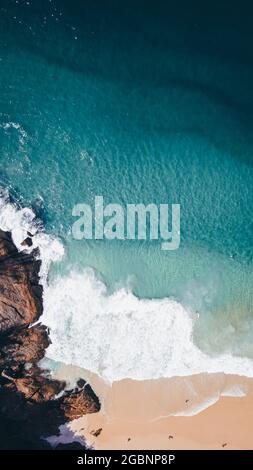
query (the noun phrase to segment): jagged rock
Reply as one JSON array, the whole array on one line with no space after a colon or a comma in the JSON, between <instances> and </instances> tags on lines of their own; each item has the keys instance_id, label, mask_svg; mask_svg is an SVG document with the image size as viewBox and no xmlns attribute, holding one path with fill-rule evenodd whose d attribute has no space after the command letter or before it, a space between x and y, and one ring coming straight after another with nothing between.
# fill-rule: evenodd
<instances>
[{"instance_id":1,"label":"jagged rock","mask_svg":"<svg viewBox=\"0 0 253 470\"><path fill-rule=\"evenodd\" d=\"M23 253L18 251L12 242L10 234L0 231L0 333L4 333L19 326L28 325L38 320L42 312L42 287L39 283L39 271L41 262L34 257L34 253L29 254Z\"/></svg>"},{"instance_id":2,"label":"jagged rock","mask_svg":"<svg viewBox=\"0 0 253 470\"><path fill-rule=\"evenodd\" d=\"M88 413L94 413L99 411L100 407L99 402L97 397L89 385L85 384L82 390L77 390L69 392L62 396L61 401L62 399L62 406L64 410L65 416L70 420L76 419Z\"/></svg>"},{"instance_id":3,"label":"jagged rock","mask_svg":"<svg viewBox=\"0 0 253 470\"><path fill-rule=\"evenodd\" d=\"M75 390L65 391L66 385L64 381L52 379L49 373L39 367L38 362L44 357L46 349L50 343L47 328L40 324L30 325L38 320L42 312L42 288L39 284L39 276L40 262L35 257L36 253L19 253L12 241L10 234L0 231L0 433L2 428L6 430L5 440L0 439L0 448L39 448L48 448L48 444L40 438L59 433L59 426L70 420L77 418L85 414L99 411L100 407L99 400L91 388L83 379L79 379Z\"/></svg>"},{"instance_id":4,"label":"jagged rock","mask_svg":"<svg viewBox=\"0 0 253 470\"><path fill-rule=\"evenodd\" d=\"M31 247L33 243L31 237L28 237L20 244L25 247L28 246L26 247Z\"/></svg>"},{"instance_id":5,"label":"jagged rock","mask_svg":"<svg viewBox=\"0 0 253 470\"><path fill-rule=\"evenodd\" d=\"M48 329L42 325L37 325L30 328L23 328L19 330L12 331L9 335L4 335L0 336L0 368L16 370L26 365L28 367L44 357L45 350L49 345Z\"/></svg>"},{"instance_id":6,"label":"jagged rock","mask_svg":"<svg viewBox=\"0 0 253 470\"><path fill-rule=\"evenodd\" d=\"M5 381L5 385L1 387L0 400L1 419L15 423L19 432L21 437L25 436L35 445L40 445L40 439L45 438L51 435L57 435L59 432L59 426L71 420L88 413L99 411L100 405L98 399L92 390L87 393L85 389L77 392L70 391L66 392L63 391L65 384L60 381L52 380L44 377L37 372L36 378L32 375L22 378L9 380L1 377L0 382ZM0 449L2 444L0 440ZM61 390L64 393L60 394Z\"/></svg>"},{"instance_id":7,"label":"jagged rock","mask_svg":"<svg viewBox=\"0 0 253 470\"><path fill-rule=\"evenodd\" d=\"M59 393L63 391L66 385L65 382L52 379L48 378L43 375L43 371L39 368L30 368L26 374L16 378L10 377L9 384L5 387L10 387L21 394L22 394L25 399L31 402L44 402L49 400L53 400Z\"/></svg>"}]
</instances>

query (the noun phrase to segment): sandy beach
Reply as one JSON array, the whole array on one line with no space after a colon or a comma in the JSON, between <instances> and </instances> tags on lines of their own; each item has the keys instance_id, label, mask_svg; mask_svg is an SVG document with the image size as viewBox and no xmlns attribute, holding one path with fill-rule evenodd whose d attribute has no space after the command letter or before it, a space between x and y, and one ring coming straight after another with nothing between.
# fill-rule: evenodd
<instances>
[{"instance_id":1,"label":"sandy beach","mask_svg":"<svg viewBox=\"0 0 253 470\"><path fill-rule=\"evenodd\" d=\"M89 446L100 450L113 449L218 449L222 450L233 449L253 449L253 380L240 376L220 374L202 374L186 377L177 377L169 379L138 381L128 379L108 384L98 377L79 368L65 366L58 371L58 376L72 377L83 376L89 382L100 398L102 405L101 412L88 415L71 422L69 428L78 436L84 439Z\"/></svg>"},{"instance_id":2,"label":"sandy beach","mask_svg":"<svg viewBox=\"0 0 253 470\"><path fill-rule=\"evenodd\" d=\"M253 423L252 396L251 399L235 398L223 398L216 404L204 411L192 417L173 417L161 419L151 422L140 421L124 422L118 420L110 421L101 416L96 419L94 414L89 420L83 419L79 420L79 425L83 426L85 435L93 446L97 449L188 449L215 449L219 450L232 449L252 449L253 444L252 439ZM89 436L98 426L102 429L100 436Z\"/></svg>"}]
</instances>

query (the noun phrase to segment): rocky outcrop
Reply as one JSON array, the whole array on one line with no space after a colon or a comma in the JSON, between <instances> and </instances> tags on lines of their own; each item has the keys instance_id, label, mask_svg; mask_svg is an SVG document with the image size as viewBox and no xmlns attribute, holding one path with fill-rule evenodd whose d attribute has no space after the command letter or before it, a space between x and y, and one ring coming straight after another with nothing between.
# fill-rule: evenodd
<instances>
[{"instance_id":1,"label":"rocky outcrop","mask_svg":"<svg viewBox=\"0 0 253 470\"><path fill-rule=\"evenodd\" d=\"M65 391L65 382L52 379L47 371L39 368L38 361L43 358L50 341L47 328L41 324L31 325L39 319L42 312L42 288L39 284L39 277L40 261L36 260L34 251L30 254L18 252L11 239L10 234L0 231L0 448L44 448L48 446L41 438L58 433L60 425L88 413L98 412L100 406L99 401L90 387L83 379L79 380L73 390ZM2 426L4 430L4 438L1 432Z\"/></svg>"},{"instance_id":2,"label":"rocky outcrop","mask_svg":"<svg viewBox=\"0 0 253 470\"><path fill-rule=\"evenodd\" d=\"M0 335L0 370L9 369L13 372L17 372L21 369L27 368L35 362L37 362L44 357L45 351L49 344L48 329L42 325L37 325L30 328L21 328L12 330L9 334L4 334Z\"/></svg>"},{"instance_id":3,"label":"rocky outcrop","mask_svg":"<svg viewBox=\"0 0 253 470\"><path fill-rule=\"evenodd\" d=\"M38 319L42 312L42 287L39 283L39 279L38 275L41 261L35 260L34 253L30 254L25 254L18 251L12 242L10 234L0 230L0 333L5 333L16 327L30 324Z\"/></svg>"}]
</instances>

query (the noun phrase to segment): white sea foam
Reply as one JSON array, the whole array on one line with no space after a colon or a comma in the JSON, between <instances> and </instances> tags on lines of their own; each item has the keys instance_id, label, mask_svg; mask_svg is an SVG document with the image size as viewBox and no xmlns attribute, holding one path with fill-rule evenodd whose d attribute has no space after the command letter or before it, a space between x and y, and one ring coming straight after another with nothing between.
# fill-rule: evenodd
<instances>
[{"instance_id":1,"label":"white sea foam","mask_svg":"<svg viewBox=\"0 0 253 470\"><path fill-rule=\"evenodd\" d=\"M192 416L196 415L218 402L220 395L216 393L214 396L209 398L205 399L199 403L188 409L185 409L181 411L174 412L172 415L175 416Z\"/></svg>"},{"instance_id":2,"label":"white sea foam","mask_svg":"<svg viewBox=\"0 0 253 470\"><path fill-rule=\"evenodd\" d=\"M253 361L246 358L234 357L228 354L212 358L201 352L193 342L194 317L189 313L177 302L168 298L157 300L140 299L125 289L121 289L113 294L109 295L104 284L91 269L86 269L81 275L73 272L66 277L57 279L51 284L45 292L43 322L49 326L52 343L47 350L48 357L66 363L82 367L96 373L110 382L128 377L134 379L152 379L162 377L185 376L206 372L215 373L220 372L243 375L253 377Z\"/></svg>"},{"instance_id":3,"label":"white sea foam","mask_svg":"<svg viewBox=\"0 0 253 470\"><path fill-rule=\"evenodd\" d=\"M222 396L227 397L245 397L247 394L247 390L245 386L244 387L241 385L234 385L224 390L221 394Z\"/></svg>"},{"instance_id":4,"label":"white sea foam","mask_svg":"<svg viewBox=\"0 0 253 470\"><path fill-rule=\"evenodd\" d=\"M53 360L82 367L91 371L110 381L126 378L141 379L152 379L162 377L186 376L203 372L217 373L222 372L253 377L253 361L246 358L234 357L228 354L211 358L199 350L193 342L194 317L179 303L168 298L151 300L138 298L126 289L120 289L109 296L105 285L90 268L81 273L72 272L68 276L55 279L48 285L46 281L50 263L61 259L65 251L60 241L42 231L31 209L21 208L10 202L7 191L0 189L0 229L11 231L14 242L19 250L25 250L21 244L27 236L27 230L33 234L33 248L24 248L28 251L37 247L42 261L41 278L44 289L44 313L40 320L50 327L50 334L52 342L47 351L47 356Z\"/></svg>"},{"instance_id":5,"label":"white sea foam","mask_svg":"<svg viewBox=\"0 0 253 470\"><path fill-rule=\"evenodd\" d=\"M51 262L59 261L62 257L64 253L64 249L62 244L58 239L43 232L40 225L36 219L34 212L29 208L21 208L17 205L11 202L7 190L0 188L0 229L11 232L13 241L19 251L31 252L35 248L39 249L39 256L42 262L40 272L41 283L42 283L46 289L46 281L49 268ZM33 244L30 248L22 246L21 244L27 237L27 232L30 232L33 236L32 238Z\"/></svg>"},{"instance_id":6,"label":"white sea foam","mask_svg":"<svg viewBox=\"0 0 253 470\"><path fill-rule=\"evenodd\" d=\"M218 402L221 397L245 397L247 394L247 390L245 386L240 385L236 384L222 391L217 390L212 392L209 396L204 399L196 404L195 403L187 409L183 408L185 409L179 411L173 412L173 416L193 416L198 414L202 411Z\"/></svg>"}]
</instances>

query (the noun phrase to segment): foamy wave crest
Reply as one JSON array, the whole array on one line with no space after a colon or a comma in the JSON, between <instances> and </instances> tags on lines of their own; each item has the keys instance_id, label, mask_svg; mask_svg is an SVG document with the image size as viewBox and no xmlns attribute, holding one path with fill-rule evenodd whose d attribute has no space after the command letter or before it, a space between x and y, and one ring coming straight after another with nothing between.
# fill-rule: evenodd
<instances>
[{"instance_id":1,"label":"foamy wave crest","mask_svg":"<svg viewBox=\"0 0 253 470\"><path fill-rule=\"evenodd\" d=\"M9 193L6 189L0 188L0 229L10 232L14 243L19 251L31 252L32 250L37 248L39 253L38 255L42 262L40 272L41 283L46 287L47 276L50 264L61 259L64 253L64 249L62 243L57 239L43 232L42 228L33 211L29 208L21 208L16 204L10 201ZM28 236L27 232L29 232L32 236L33 245L29 248L22 245L22 243Z\"/></svg>"},{"instance_id":2,"label":"foamy wave crest","mask_svg":"<svg viewBox=\"0 0 253 470\"><path fill-rule=\"evenodd\" d=\"M222 372L253 377L253 361L246 358L234 357L228 354L213 358L200 351L193 343L194 316L187 312L181 304L168 298L157 300L140 299L127 290L122 288L109 296L105 285L90 268L81 273L72 272L67 277L57 278L47 285L47 276L50 264L61 259L64 253L63 245L59 240L44 232L33 211L29 208L22 208L10 201L8 191L0 188L0 229L11 232L13 240L19 251L30 251L38 247L38 255L42 262L40 274L44 290L44 313L40 320L50 327L50 335L52 343L47 350L47 356L55 361L76 365L92 371L111 382L125 378L140 379L152 379L162 377L184 376L206 372L214 373ZM25 247L21 244L27 236L27 232L31 233L33 244L31 248Z\"/></svg>"},{"instance_id":3,"label":"foamy wave crest","mask_svg":"<svg viewBox=\"0 0 253 470\"><path fill-rule=\"evenodd\" d=\"M214 373L222 372L253 377L253 361L246 358L234 357L228 354L213 358L206 355L195 346L192 339L194 323L194 317L185 310L182 305L175 301L167 298L159 300L140 299L125 289L119 290L113 294L109 295L104 283L99 280L91 269L86 269L83 274L73 273L64 278L55 279L45 292L43 322L50 327L50 334L52 342L47 351L47 356L57 361L82 367L98 374L105 379L111 382L125 378L140 379L152 379L162 377L184 376L206 372Z\"/></svg>"}]
</instances>

